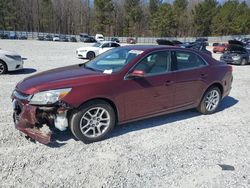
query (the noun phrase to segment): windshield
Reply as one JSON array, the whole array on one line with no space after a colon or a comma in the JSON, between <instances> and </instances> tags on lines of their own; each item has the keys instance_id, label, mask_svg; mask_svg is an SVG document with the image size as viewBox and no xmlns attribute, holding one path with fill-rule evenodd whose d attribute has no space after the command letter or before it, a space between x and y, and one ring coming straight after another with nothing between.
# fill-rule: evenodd
<instances>
[{"instance_id":1,"label":"windshield","mask_svg":"<svg viewBox=\"0 0 250 188\"><path fill-rule=\"evenodd\" d=\"M85 68L91 69L96 71L100 71L106 74L111 74L117 72L118 72L122 69L139 55L144 52L140 50L133 50L125 48L115 48L113 49L108 51L98 56L94 59L85 64Z\"/></svg>"}]
</instances>

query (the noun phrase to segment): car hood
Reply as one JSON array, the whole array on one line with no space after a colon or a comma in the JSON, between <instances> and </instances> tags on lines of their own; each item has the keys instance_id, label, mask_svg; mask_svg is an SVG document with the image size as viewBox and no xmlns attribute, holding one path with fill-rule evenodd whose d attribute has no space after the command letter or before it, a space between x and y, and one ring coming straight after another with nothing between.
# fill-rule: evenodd
<instances>
[{"instance_id":1,"label":"car hood","mask_svg":"<svg viewBox=\"0 0 250 188\"><path fill-rule=\"evenodd\" d=\"M97 76L104 75L100 72L96 72L88 69L83 68L85 67L80 67L80 65L72 65L74 66L70 66L54 69L36 74L32 76L28 77L21 81L17 84L16 89L17 90L25 94L32 94L36 93L40 91L51 90L55 89L73 87L71 86L82 84L83 82L88 80L88 78L99 77ZM78 80L81 79L81 81Z\"/></svg>"},{"instance_id":2,"label":"car hood","mask_svg":"<svg viewBox=\"0 0 250 188\"><path fill-rule=\"evenodd\" d=\"M76 50L81 51L81 50L94 51L99 50L99 48L97 47L81 47L83 48L79 48Z\"/></svg>"},{"instance_id":3,"label":"car hood","mask_svg":"<svg viewBox=\"0 0 250 188\"><path fill-rule=\"evenodd\" d=\"M18 56L20 55L15 52L8 51L2 50L0 50L0 54L9 55L14 56Z\"/></svg>"}]
</instances>

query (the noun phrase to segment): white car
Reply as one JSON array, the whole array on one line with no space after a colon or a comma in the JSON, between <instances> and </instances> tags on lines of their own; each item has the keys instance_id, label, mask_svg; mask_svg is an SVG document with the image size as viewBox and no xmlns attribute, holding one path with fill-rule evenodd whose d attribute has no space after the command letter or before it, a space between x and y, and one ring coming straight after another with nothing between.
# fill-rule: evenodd
<instances>
[{"instance_id":1,"label":"white car","mask_svg":"<svg viewBox=\"0 0 250 188\"><path fill-rule=\"evenodd\" d=\"M0 49L0 75L3 74L7 73L8 71L12 71L19 70L23 68L23 62L22 57L14 52L6 51Z\"/></svg>"},{"instance_id":2,"label":"white car","mask_svg":"<svg viewBox=\"0 0 250 188\"><path fill-rule=\"evenodd\" d=\"M60 41L60 39L59 35L54 35L53 40L54 41Z\"/></svg>"},{"instance_id":3,"label":"white car","mask_svg":"<svg viewBox=\"0 0 250 188\"><path fill-rule=\"evenodd\" d=\"M101 42L104 41L104 36L101 34L96 34L95 38L97 42Z\"/></svg>"},{"instance_id":4,"label":"white car","mask_svg":"<svg viewBox=\"0 0 250 188\"><path fill-rule=\"evenodd\" d=\"M116 43L117 42L107 41L102 41L104 42L99 42L94 44L93 46L89 47L83 47L76 50L76 53L79 58L83 58L92 59L96 57L98 55L111 49L116 47L120 47L120 44Z\"/></svg>"}]
</instances>

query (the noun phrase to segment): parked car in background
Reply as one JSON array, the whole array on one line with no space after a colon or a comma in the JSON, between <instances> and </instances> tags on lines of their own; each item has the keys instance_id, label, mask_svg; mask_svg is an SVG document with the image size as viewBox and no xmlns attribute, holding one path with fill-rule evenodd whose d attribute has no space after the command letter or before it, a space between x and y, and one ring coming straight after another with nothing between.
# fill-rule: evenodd
<instances>
[{"instance_id":1,"label":"parked car in background","mask_svg":"<svg viewBox=\"0 0 250 188\"><path fill-rule=\"evenodd\" d=\"M208 40L208 38L197 38L195 41L195 43L199 42L197 43L202 43L206 45L207 47L209 45Z\"/></svg>"},{"instance_id":2,"label":"parked car in background","mask_svg":"<svg viewBox=\"0 0 250 188\"><path fill-rule=\"evenodd\" d=\"M96 43L97 42L95 38L91 36L87 36L89 37L85 38L84 42L87 43Z\"/></svg>"},{"instance_id":3,"label":"parked car in background","mask_svg":"<svg viewBox=\"0 0 250 188\"><path fill-rule=\"evenodd\" d=\"M30 137L44 144L48 144L55 128L64 131L69 128L74 136L78 139L86 143L100 141L108 136L116 124L122 124L138 120L189 109L196 108L203 114L213 114L218 108L222 100L230 93L232 82L232 66L220 62L200 52L190 49L185 49L177 47L169 47L157 45L153 46L147 46L131 45L113 49L102 54L87 63L54 69L49 71L37 74L27 78L17 84L12 94L12 99L14 110L14 116L15 127ZM50 127L47 129L41 129L42 125Z\"/></svg>"},{"instance_id":4,"label":"parked car in background","mask_svg":"<svg viewBox=\"0 0 250 188\"><path fill-rule=\"evenodd\" d=\"M9 34L3 31L0 31L0 39L8 39L9 38Z\"/></svg>"},{"instance_id":5,"label":"parked car in background","mask_svg":"<svg viewBox=\"0 0 250 188\"><path fill-rule=\"evenodd\" d=\"M181 46L183 43L177 40L174 40L170 41L166 39L157 39L156 41L158 45L164 45L177 46Z\"/></svg>"},{"instance_id":6,"label":"parked car in background","mask_svg":"<svg viewBox=\"0 0 250 188\"><path fill-rule=\"evenodd\" d=\"M228 44L224 43L218 43L217 45L213 47L213 51L214 53L221 52L219 53L224 53L226 49L228 46Z\"/></svg>"},{"instance_id":7,"label":"parked car in background","mask_svg":"<svg viewBox=\"0 0 250 188\"><path fill-rule=\"evenodd\" d=\"M53 41L60 41L60 35L57 34L53 36Z\"/></svg>"},{"instance_id":8,"label":"parked car in background","mask_svg":"<svg viewBox=\"0 0 250 188\"><path fill-rule=\"evenodd\" d=\"M221 61L229 64L242 65L250 64L249 63L249 54L247 50L242 45L232 44L229 43L228 47L227 47L225 52L224 53L220 58Z\"/></svg>"},{"instance_id":9,"label":"parked car in background","mask_svg":"<svg viewBox=\"0 0 250 188\"><path fill-rule=\"evenodd\" d=\"M60 35L59 37L59 41L64 42L69 42L69 40L67 36L65 35Z\"/></svg>"},{"instance_id":10,"label":"parked car in background","mask_svg":"<svg viewBox=\"0 0 250 188\"><path fill-rule=\"evenodd\" d=\"M37 40L42 41L46 38L42 35L40 33L37 37Z\"/></svg>"},{"instance_id":11,"label":"parked car in background","mask_svg":"<svg viewBox=\"0 0 250 188\"><path fill-rule=\"evenodd\" d=\"M120 41L117 37L113 37L112 36L111 41L115 42L120 43Z\"/></svg>"},{"instance_id":12,"label":"parked car in background","mask_svg":"<svg viewBox=\"0 0 250 188\"><path fill-rule=\"evenodd\" d=\"M20 55L14 52L7 51L3 50L0 49L0 75L3 74L7 73L8 71L12 71L19 70L23 68L23 61Z\"/></svg>"},{"instance_id":13,"label":"parked car in background","mask_svg":"<svg viewBox=\"0 0 250 188\"><path fill-rule=\"evenodd\" d=\"M13 31L11 31L10 30L8 39L18 39L17 33Z\"/></svg>"},{"instance_id":14,"label":"parked car in background","mask_svg":"<svg viewBox=\"0 0 250 188\"><path fill-rule=\"evenodd\" d=\"M130 37L128 38L127 38L126 42L129 44L136 44L136 39L131 37Z\"/></svg>"},{"instance_id":15,"label":"parked car in background","mask_svg":"<svg viewBox=\"0 0 250 188\"><path fill-rule=\"evenodd\" d=\"M49 34L45 36L44 40L47 41L53 41L53 36L50 34Z\"/></svg>"},{"instance_id":16,"label":"parked car in background","mask_svg":"<svg viewBox=\"0 0 250 188\"><path fill-rule=\"evenodd\" d=\"M18 39L23 40L27 40L28 38L28 33L26 32L21 32L18 37Z\"/></svg>"},{"instance_id":17,"label":"parked car in background","mask_svg":"<svg viewBox=\"0 0 250 188\"><path fill-rule=\"evenodd\" d=\"M83 58L92 59L99 55L100 54L109 50L113 48L120 47L120 44L116 43L117 42L107 41L101 41L103 42L99 42L90 47L85 47L79 48L76 50L76 54L79 58Z\"/></svg>"},{"instance_id":18,"label":"parked car in background","mask_svg":"<svg viewBox=\"0 0 250 188\"><path fill-rule=\"evenodd\" d=\"M101 34L97 34L95 35L95 39L97 42L101 42L105 40L103 35Z\"/></svg>"},{"instance_id":19,"label":"parked car in background","mask_svg":"<svg viewBox=\"0 0 250 188\"><path fill-rule=\"evenodd\" d=\"M72 36L71 38L70 36L70 42L77 42L77 41L76 37Z\"/></svg>"},{"instance_id":20,"label":"parked car in background","mask_svg":"<svg viewBox=\"0 0 250 188\"><path fill-rule=\"evenodd\" d=\"M82 33L78 36L80 36L80 40L81 42L85 42L89 37L90 36L86 33Z\"/></svg>"}]
</instances>

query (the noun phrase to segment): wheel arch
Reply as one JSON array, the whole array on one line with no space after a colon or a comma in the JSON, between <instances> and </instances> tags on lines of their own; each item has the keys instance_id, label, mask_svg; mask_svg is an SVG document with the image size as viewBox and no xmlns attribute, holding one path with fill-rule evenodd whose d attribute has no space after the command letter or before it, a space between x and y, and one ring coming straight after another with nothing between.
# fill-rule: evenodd
<instances>
[{"instance_id":1,"label":"wheel arch","mask_svg":"<svg viewBox=\"0 0 250 188\"><path fill-rule=\"evenodd\" d=\"M99 98L93 98L86 101L80 104L77 108L78 109L80 109L83 105L92 101L94 101L98 100L103 101L109 104L113 109L115 113L116 118L116 122L119 122L119 112L117 108L117 105L111 100L107 98L101 97L97 97Z\"/></svg>"},{"instance_id":2,"label":"wheel arch","mask_svg":"<svg viewBox=\"0 0 250 188\"><path fill-rule=\"evenodd\" d=\"M200 97L200 102L201 102L204 96L209 89L213 87L218 87L221 93L221 96L223 96L224 90L223 85L221 83L217 82L216 82L214 83L213 83L206 88L206 90L204 90L204 91L201 98Z\"/></svg>"},{"instance_id":3,"label":"wheel arch","mask_svg":"<svg viewBox=\"0 0 250 188\"><path fill-rule=\"evenodd\" d=\"M8 72L8 66L6 62L4 60L0 59L0 62L4 63L6 65L7 69Z\"/></svg>"}]
</instances>

